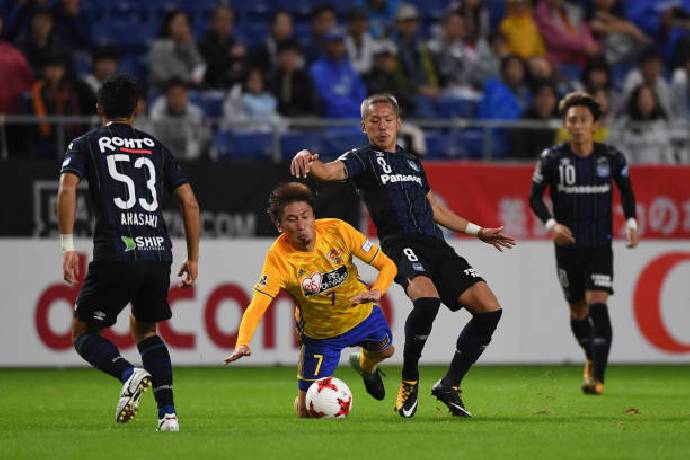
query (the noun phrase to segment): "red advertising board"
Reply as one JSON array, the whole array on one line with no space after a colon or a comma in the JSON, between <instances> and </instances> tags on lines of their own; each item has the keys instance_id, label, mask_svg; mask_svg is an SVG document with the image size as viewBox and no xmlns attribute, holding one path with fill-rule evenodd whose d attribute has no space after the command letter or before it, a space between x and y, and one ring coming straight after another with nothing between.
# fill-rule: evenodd
<instances>
[{"instance_id":1,"label":"red advertising board","mask_svg":"<svg viewBox=\"0 0 690 460\"><path fill-rule=\"evenodd\" d=\"M478 224L485 226L505 225L505 232L521 239L545 239L545 233L542 223L532 214L528 199L534 165L463 163L439 163L427 162L425 166L433 192L444 200L446 204L458 214ZM642 237L654 239L690 239L690 166L637 165L630 168ZM624 219L618 191L614 195L614 226L617 238L623 235ZM549 196L548 189L545 198Z\"/></svg>"}]
</instances>

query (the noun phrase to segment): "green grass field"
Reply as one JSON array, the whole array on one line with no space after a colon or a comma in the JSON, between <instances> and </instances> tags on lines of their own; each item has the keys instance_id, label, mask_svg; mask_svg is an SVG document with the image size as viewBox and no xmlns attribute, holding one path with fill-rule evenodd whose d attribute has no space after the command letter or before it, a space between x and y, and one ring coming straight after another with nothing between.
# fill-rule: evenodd
<instances>
[{"instance_id":1,"label":"green grass field","mask_svg":"<svg viewBox=\"0 0 690 460\"><path fill-rule=\"evenodd\" d=\"M0 458L151 458L332 459L336 458L387 459L495 459L503 458L594 459L690 459L690 366L630 367L624 366L610 368L605 396L585 396L579 392L580 367L478 367L472 370L464 383L465 403L476 416L472 419L453 418L429 394L429 388L444 370L435 366L422 369L419 410L413 419L402 420L392 409L400 368L386 368L387 399L380 403L367 396L359 377L349 369L339 369L335 374L346 381L353 391L353 411L348 420L299 420L293 415L292 402L296 393L293 368L183 368L175 370L175 394L182 432L176 433L155 433L155 403L150 392L146 394L137 419L123 426L114 423L114 409L120 384L93 369L43 370L0 370Z\"/></svg>"}]
</instances>

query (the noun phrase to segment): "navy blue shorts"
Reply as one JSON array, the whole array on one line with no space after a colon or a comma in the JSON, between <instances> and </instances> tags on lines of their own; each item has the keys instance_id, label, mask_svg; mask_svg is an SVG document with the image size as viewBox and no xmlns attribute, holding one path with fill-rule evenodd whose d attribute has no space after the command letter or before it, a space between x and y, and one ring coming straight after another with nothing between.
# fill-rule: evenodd
<instances>
[{"instance_id":1,"label":"navy blue shorts","mask_svg":"<svg viewBox=\"0 0 690 460\"><path fill-rule=\"evenodd\" d=\"M311 386L312 382L320 378L332 375L339 363L341 350L348 347L356 347L360 346L370 351L382 351L392 346L392 333L380 307L375 305L371 313L366 319L350 330L335 337L323 339L315 339L303 336L302 346L300 352L298 367L298 386L300 390L305 391Z\"/></svg>"}]
</instances>

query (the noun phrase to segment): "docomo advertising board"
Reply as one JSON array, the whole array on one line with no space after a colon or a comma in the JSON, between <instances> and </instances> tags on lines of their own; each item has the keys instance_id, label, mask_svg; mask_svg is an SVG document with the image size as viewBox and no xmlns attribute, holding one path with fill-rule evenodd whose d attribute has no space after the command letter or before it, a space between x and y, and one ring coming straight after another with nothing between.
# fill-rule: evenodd
<instances>
[{"instance_id":1,"label":"docomo advertising board","mask_svg":"<svg viewBox=\"0 0 690 460\"><path fill-rule=\"evenodd\" d=\"M489 283L504 307L504 315L492 342L481 359L483 363L547 363L580 362L583 357L569 330L568 310L556 279L552 245L547 242L522 242L515 249L502 253L476 240L461 240L452 243ZM621 243L615 243L615 294L609 301L614 333L611 361L621 363L689 363L690 356L690 241L658 242L646 241L636 250L626 250ZM78 290L62 283L62 258L56 240L0 240L0 250L5 259L0 276L2 294L0 332L0 366L85 366L70 344L70 324L73 305ZM160 326L159 332L169 345L175 365L219 365L233 347L242 311L247 305L271 240L202 241L199 280L193 291L172 287L170 295L174 318ZM241 362L246 365L296 364L297 348L293 330L293 305L286 296L273 303L257 330L252 343L253 355ZM447 363L452 356L457 335L470 316L465 312L451 313L442 307L422 357L423 363ZM402 358L403 326L411 305L399 286L393 285L382 305L391 324L397 349L392 362L400 363ZM117 323L107 334L132 361L141 362L127 331L127 313L126 309ZM184 241L176 241L173 276L184 255ZM358 263L364 278L370 281L376 276L367 265ZM87 250L92 246L89 240L79 240L76 248ZM84 270L87 261L85 255L81 263Z\"/></svg>"}]
</instances>

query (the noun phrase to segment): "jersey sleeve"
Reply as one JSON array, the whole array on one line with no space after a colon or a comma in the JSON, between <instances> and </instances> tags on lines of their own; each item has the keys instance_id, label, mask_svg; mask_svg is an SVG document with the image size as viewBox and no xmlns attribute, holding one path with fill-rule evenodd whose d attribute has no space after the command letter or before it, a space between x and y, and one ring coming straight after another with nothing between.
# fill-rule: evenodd
<instances>
[{"instance_id":1,"label":"jersey sleeve","mask_svg":"<svg viewBox=\"0 0 690 460\"><path fill-rule=\"evenodd\" d=\"M362 173L366 170L366 164L356 149L353 149L339 156L337 160L343 162L347 171L348 179L353 179L357 176Z\"/></svg>"},{"instance_id":2,"label":"jersey sleeve","mask_svg":"<svg viewBox=\"0 0 690 460\"><path fill-rule=\"evenodd\" d=\"M627 219L636 217L636 206L629 173L629 169L625 157L620 151L616 150L613 156L612 166L613 172L613 177L621 193L621 202L626 220Z\"/></svg>"},{"instance_id":3,"label":"jersey sleeve","mask_svg":"<svg viewBox=\"0 0 690 460\"><path fill-rule=\"evenodd\" d=\"M79 178L83 178L86 174L86 166L87 156L85 150L84 139L81 137L75 139L68 145L62 165L60 174L68 172L76 174Z\"/></svg>"},{"instance_id":4,"label":"jersey sleeve","mask_svg":"<svg viewBox=\"0 0 690 460\"><path fill-rule=\"evenodd\" d=\"M260 277L253 289L256 292L262 294L271 298L275 298L278 294L281 288L285 288L286 284L279 262L279 256L275 250L271 249L266 256Z\"/></svg>"},{"instance_id":5,"label":"jersey sleeve","mask_svg":"<svg viewBox=\"0 0 690 460\"><path fill-rule=\"evenodd\" d=\"M368 240L366 236L344 221L340 223L340 231L344 239L351 254L366 263L371 265L374 260L380 251L378 245Z\"/></svg>"},{"instance_id":6,"label":"jersey sleeve","mask_svg":"<svg viewBox=\"0 0 690 460\"><path fill-rule=\"evenodd\" d=\"M182 170L179 164L170 151L166 147L161 145L161 149L163 157L164 186L170 191L184 184L189 182Z\"/></svg>"},{"instance_id":7,"label":"jersey sleeve","mask_svg":"<svg viewBox=\"0 0 690 460\"><path fill-rule=\"evenodd\" d=\"M537 162L535 168L532 178L532 185L529 199L530 205L536 216L544 223L548 220L553 218L544 201L543 196L546 186L550 184L552 180L551 167L551 161L549 161L549 150L545 150Z\"/></svg>"},{"instance_id":8,"label":"jersey sleeve","mask_svg":"<svg viewBox=\"0 0 690 460\"><path fill-rule=\"evenodd\" d=\"M428 180L428 178L424 168L420 160L418 162L420 169L420 175L422 182L422 188L424 192L426 196L431 190Z\"/></svg>"}]
</instances>

